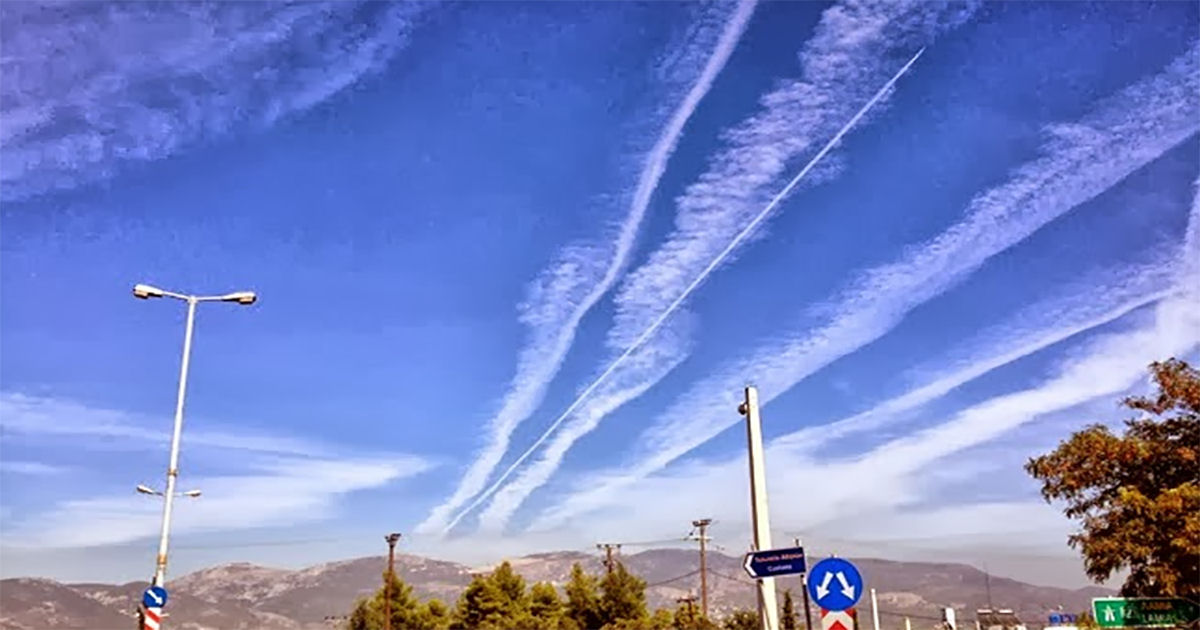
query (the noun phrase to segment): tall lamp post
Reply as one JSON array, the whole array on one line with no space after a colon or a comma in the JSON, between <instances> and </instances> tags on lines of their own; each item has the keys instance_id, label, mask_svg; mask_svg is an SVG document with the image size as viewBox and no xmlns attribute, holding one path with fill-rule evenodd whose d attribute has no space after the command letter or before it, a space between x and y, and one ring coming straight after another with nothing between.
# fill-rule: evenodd
<instances>
[{"instance_id":1,"label":"tall lamp post","mask_svg":"<svg viewBox=\"0 0 1200 630\"><path fill-rule=\"evenodd\" d=\"M243 305L251 305L258 299L254 292L246 291L236 292L218 296L196 296L177 293L138 283L133 289L134 296L141 299L160 298L167 297L185 301L188 306L184 342L168 470L165 490L161 493L164 501L163 514L159 546L156 558L156 567L152 584L161 587L165 581L169 535L173 503L176 494L176 485L184 405L196 307L201 302L231 302Z\"/></svg>"}]
</instances>

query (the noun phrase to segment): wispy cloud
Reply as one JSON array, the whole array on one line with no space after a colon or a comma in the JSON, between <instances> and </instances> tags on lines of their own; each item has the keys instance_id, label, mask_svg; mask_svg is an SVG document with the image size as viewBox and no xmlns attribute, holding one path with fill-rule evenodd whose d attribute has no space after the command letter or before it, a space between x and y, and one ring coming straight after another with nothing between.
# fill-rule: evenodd
<instances>
[{"instance_id":1,"label":"wispy cloud","mask_svg":"<svg viewBox=\"0 0 1200 630\"><path fill-rule=\"evenodd\" d=\"M492 501L479 516L482 530L495 532L503 530L512 514L526 497L545 482L557 469L569 448L580 438L595 428L604 417L628 402L640 396L665 376L685 358L691 326L675 324L660 331L656 343L642 346L628 358L620 371L616 372L613 378L604 382L571 416L572 420L556 433L537 460L524 469L516 478L494 494ZM687 317L677 321L687 322Z\"/></svg>"},{"instance_id":2,"label":"wispy cloud","mask_svg":"<svg viewBox=\"0 0 1200 630\"><path fill-rule=\"evenodd\" d=\"M964 219L927 243L907 251L900 260L862 273L829 304L830 323L768 344L693 386L637 442L641 447L628 466L598 474L586 481L587 488L575 493L550 512L556 521L606 501L615 493L663 467L736 422L737 394L746 381L757 382L764 404L823 367L881 337L897 325L913 308L944 292L996 254L1019 242L1047 223L1105 191L1119 181L1196 133L1200 125L1200 106L1194 96L1200 86L1200 51L1194 48L1170 64L1163 72L1137 83L1098 104L1091 113L1077 123L1050 125L1042 157L1017 169L1008 181L973 198Z\"/></svg>"},{"instance_id":3,"label":"wispy cloud","mask_svg":"<svg viewBox=\"0 0 1200 630\"><path fill-rule=\"evenodd\" d=\"M52 476L64 474L70 470L66 467L31 461L14 461L5 459L0 461L0 474L12 474L32 476Z\"/></svg>"},{"instance_id":4,"label":"wispy cloud","mask_svg":"<svg viewBox=\"0 0 1200 630\"><path fill-rule=\"evenodd\" d=\"M222 454L214 462L221 474L188 476L184 490L197 486L205 493L201 499L181 504L177 522L180 532L198 532L281 525L333 517L339 498L356 491L374 488L422 473L436 465L432 459L406 454L350 452L344 448L287 436L232 430L191 429L186 424L182 444L192 460L200 449ZM53 456L70 457L71 467L83 466L77 447L82 439L93 450L108 440L121 449L154 449L165 458L169 435L161 428L169 425L169 419L155 423L138 415L64 400L0 392L0 445L9 456L19 440L38 440L41 446L53 449L50 463L0 461L0 472L43 475L61 472ZM159 503L128 491L119 495L62 501L50 507L22 508L6 520L4 545L14 547L62 547L108 545L140 539L155 533L161 508Z\"/></svg>"},{"instance_id":5,"label":"wispy cloud","mask_svg":"<svg viewBox=\"0 0 1200 630\"><path fill-rule=\"evenodd\" d=\"M830 176L832 171L821 160L885 98L901 75L914 63L916 54L940 32L969 18L971 6L913 2L885 4L845 2L826 10L814 36L801 53L803 79L788 82L761 98L762 110L725 134L727 146L710 161L709 169L679 197L675 229L642 266L630 273L617 295L615 321L606 343L618 355L611 365L474 504L478 504L569 417L575 417L568 428L556 434L540 459L497 495L483 517L488 528L501 528L526 498L552 476L573 443L596 427L606 414L654 385L685 357L688 350L673 333L670 342L659 329L701 283L762 226L769 213L803 181ZM658 368L618 365L635 352L666 358ZM808 163L785 185L780 181L795 158L809 156ZM597 399L578 406L611 373L614 381L638 383L619 387L604 383Z\"/></svg>"},{"instance_id":6,"label":"wispy cloud","mask_svg":"<svg viewBox=\"0 0 1200 630\"><path fill-rule=\"evenodd\" d=\"M421 473L431 467L427 461L412 455L384 459L319 460L287 458L264 458L252 463L253 473L230 476L196 477L188 481L204 491L203 497L179 505L173 528L183 534L289 525L326 519L335 515L339 498L353 492L377 487ZM12 519L5 531L5 545L11 547L53 548L98 546L124 543L156 535L162 513L160 504L143 496L126 493L118 496L64 501L43 513Z\"/></svg>"},{"instance_id":7,"label":"wispy cloud","mask_svg":"<svg viewBox=\"0 0 1200 630\"><path fill-rule=\"evenodd\" d=\"M886 443L865 453L832 460L815 459L808 449L793 442L776 442L767 449L769 488L805 488L804 501L775 501L771 511L776 530L832 536L858 543L887 542L889 538L912 538L924 531L943 537L955 536L964 547L976 545L981 535L1013 535L1011 521L999 532L981 517L986 514L1037 512L1039 518L1025 522L1061 541L1065 527L1055 527L1053 509L1038 509L1030 503L976 505L961 514L956 507L939 509L948 520L934 529L925 529L928 521L922 516L943 490L946 457L986 443L1022 425L1100 399L1111 400L1143 380L1148 362L1168 356L1183 356L1200 348L1200 312L1196 290L1187 289L1191 295L1175 294L1159 303L1153 313L1131 313L1132 326L1121 332L1100 335L1087 341L1059 363L1049 378L1033 387L991 398L952 414L948 421ZM744 456L688 461L622 489L619 501L613 496L591 505L588 527L615 527L629 505L638 505L639 531L650 537L678 528L679 514L703 513L721 520L727 527L744 531L748 503ZM539 522L543 535L562 530L568 519ZM979 481L992 472L966 471Z\"/></svg>"},{"instance_id":8,"label":"wispy cloud","mask_svg":"<svg viewBox=\"0 0 1200 630\"><path fill-rule=\"evenodd\" d=\"M778 438L772 444L813 452L829 442L883 426L899 415L916 409L988 373L1076 336L1119 319L1138 309L1173 295L1174 260L1121 268L1092 275L1061 290L1061 296L1030 306L1005 323L982 332L974 340L964 343L959 357L945 357L937 362L938 366L951 365L949 369L918 368L914 371L932 373L927 383L860 413L824 425L804 428Z\"/></svg>"},{"instance_id":9,"label":"wispy cloud","mask_svg":"<svg viewBox=\"0 0 1200 630\"><path fill-rule=\"evenodd\" d=\"M105 440L115 448L141 449L169 443L170 417L152 419L136 414L83 404L75 401L50 397L31 396L13 392L0 392L0 432L6 440L19 436L51 438L74 437L88 437ZM184 439L188 445L218 449L298 456L321 456L330 454L330 447L297 437L256 433L244 430L193 428L185 422Z\"/></svg>"},{"instance_id":10,"label":"wispy cloud","mask_svg":"<svg viewBox=\"0 0 1200 630\"><path fill-rule=\"evenodd\" d=\"M519 356L516 374L496 416L489 423L487 439L450 498L435 508L417 531L438 531L446 528L453 512L482 490L508 448L511 434L542 402L547 386L557 373L574 340L581 321L612 286L626 265L657 185L687 123L731 55L752 16L757 0L742 0L735 5L717 4L705 9L693 31L693 36L671 63L673 80L688 79L679 85L668 84L667 92L683 92L667 100L680 100L647 153L641 159L641 171L629 201L628 211L611 240L575 243L565 248L551 265L531 284L528 296L520 308L521 320L530 330L528 341Z\"/></svg>"},{"instance_id":11,"label":"wispy cloud","mask_svg":"<svg viewBox=\"0 0 1200 630\"><path fill-rule=\"evenodd\" d=\"M417 15L432 5L425 3L319 2L299 3L173 3L15 2L0 4L0 188L5 199L14 200L112 177L129 163L155 160L240 128L260 129L287 115L310 108L371 73L381 69L405 43Z\"/></svg>"}]
</instances>

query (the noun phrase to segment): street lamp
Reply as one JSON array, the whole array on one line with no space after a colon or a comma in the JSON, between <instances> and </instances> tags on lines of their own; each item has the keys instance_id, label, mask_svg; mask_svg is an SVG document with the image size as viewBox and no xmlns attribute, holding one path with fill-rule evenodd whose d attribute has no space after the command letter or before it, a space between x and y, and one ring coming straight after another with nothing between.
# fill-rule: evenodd
<instances>
[{"instance_id":1,"label":"street lamp","mask_svg":"<svg viewBox=\"0 0 1200 630\"><path fill-rule=\"evenodd\" d=\"M152 584L161 587L165 580L168 546L173 500L177 495L175 487L177 478L184 405L196 307L199 302L232 302L244 305L252 305L257 299L256 293L249 291L242 291L215 296L196 296L167 291L147 284L136 284L133 289L134 296L141 299L160 298L168 297L185 301L188 307L176 407L165 491L160 492L143 485L137 487L137 492L164 497L164 505L160 541L156 561L156 568ZM181 494L190 497L199 497L200 491L192 490Z\"/></svg>"},{"instance_id":2,"label":"street lamp","mask_svg":"<svg viewBox=\"0 0 1200 630\"><path fill-rule=\"evenodd\" d=\"M143 484L138 484L135 489L138 493L147 495L158 496L165 496L162 491L155 490ZM176 494L175 496L180 497L196 498L201 496L202 492L199 490L191 490Z\"/></svg>"}]
</instances>

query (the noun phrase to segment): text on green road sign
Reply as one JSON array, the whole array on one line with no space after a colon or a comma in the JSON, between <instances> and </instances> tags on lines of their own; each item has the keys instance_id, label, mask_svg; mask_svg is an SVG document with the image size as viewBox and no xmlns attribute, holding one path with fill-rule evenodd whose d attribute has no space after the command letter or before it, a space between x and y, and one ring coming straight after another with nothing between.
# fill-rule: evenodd
<instances>
[{"instance_id":1,"label":"text on green road sign","mask_svg":"<svg viewBox=\"0 0 1200 630\"><path fill-rule=\"evenodd\" d=\"M1132 627L1166 627L1181 626L1196 620L1200 613L1200 607L1188 600L1176 598L1094 598L1093 603L1093 611L1096 623L1103 628Z\"/></svg>"}]
</instances>

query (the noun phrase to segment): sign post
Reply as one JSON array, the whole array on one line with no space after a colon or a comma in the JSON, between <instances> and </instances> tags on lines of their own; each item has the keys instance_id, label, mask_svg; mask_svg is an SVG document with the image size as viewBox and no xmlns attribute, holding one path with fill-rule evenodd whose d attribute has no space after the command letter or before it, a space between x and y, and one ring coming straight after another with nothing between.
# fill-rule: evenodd
<instances>
[{"instance_id":1,"label":"sign post","mask_svg":"<svg viewBox=\"0 0 1200 630\"><path fill-rule=\"evenodd\" d=\"M156 585L152 585L144 591L142 599L143 609L141 617L142 618L143 630L159 630L163 614L162 609L166 604L168 597L168 593L163 587Z\"/></svg>"},{"instance_id":2,"label":"sign post","mask_svg":"<svg viewBox=\"0 0 1200 630\"><path fill-rule=\"evenodd\" d=\"M1102 628L1141 627L1182 627L1200 619L1200 606L1186 599L1163 597L1140 597L1136 598L1093 598L1093 612L1096 623Z\"/></svg>"},{"instance_id":3,"label":"sign post","mask_svg":"<svg viewBox=\"0 0 1200 630\"><path fill-rule=\"evenodd\" d=\"M744 557L743 568L752 579L785 575L802 574L806 572L806 563L803 547L788 548L750 552Z\"/></svg>"}]
</instances>

